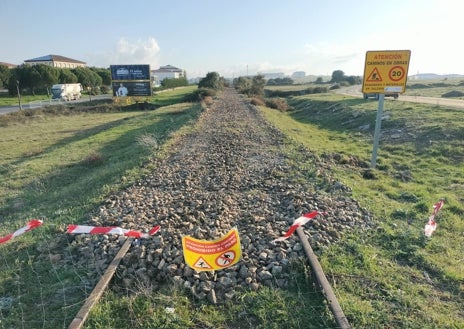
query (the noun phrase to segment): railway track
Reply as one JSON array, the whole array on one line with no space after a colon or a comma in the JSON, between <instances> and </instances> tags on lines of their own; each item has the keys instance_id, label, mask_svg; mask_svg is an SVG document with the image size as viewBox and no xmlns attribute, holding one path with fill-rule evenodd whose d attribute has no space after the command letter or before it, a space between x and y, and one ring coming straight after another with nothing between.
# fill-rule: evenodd
<instances>
[{"instance_id":1,"label":"railway track","mask_svg":"<svg viewBox=\"0 0 464 329\"><path fill-rule=\"evenodd\" d=\"M161 231L152 238L140 240L138 244L123 249L124 255L117 254L118 266L105 250L117 248L118 242L107 238L75 240L76 259L82 258L91 246L95 257L109 264L110 277L116 273L111 290L136 289L137 284L155 287L161 281L172 281L188 290L195 298L208 300L211 304L221 304L235 297L235 290L246 288L256 290L274 280L274 276L277 272L280 280L275 280L276 287L286 289L290 278L289 262L307 255L312 269L340 328L349 328L348 320L343 313L310 245L320 251L328 245L337 241L346 230L370 228L370 215L351 198L349 189L329 177L330 164L323 162L308 151L289 142L281 133L262 118L258 110L233 90L227 89L202 114L194 129L178 139L165 159L156 160L154 171L136 184L109 197L89 224L106 226L110 225L149 230L154 225L161 225ZM238 264L210 275L199 276L184 263L181 237L187 235L198 239L213 240L235 227L239 230L243 257ZM276 244L272 241L287 230L290 223L302 214L314 210L324 211L326 215L297 230L300 241L294 237ZM85 321L87 313L111 280L106 278L96 288L73 322L77 325ZM323 186L315 184L316 177L324 182Z\"/></svg>"}]
</instances>

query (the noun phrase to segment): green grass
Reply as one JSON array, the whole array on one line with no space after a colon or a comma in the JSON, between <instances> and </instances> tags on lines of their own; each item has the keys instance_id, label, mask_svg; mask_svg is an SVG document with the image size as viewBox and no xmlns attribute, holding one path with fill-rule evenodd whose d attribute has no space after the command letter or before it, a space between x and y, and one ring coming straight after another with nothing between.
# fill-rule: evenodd
<instances>
[{"instance_id":1,"label":"green grass","mask_svg":"<svg viewBox=\"0 0 464 329\"><path fill-rule=\"evenodd\" d=\"M90 328L211 328L226 329L230 328L239 329L279 329L284 327L293 328L334 328L335 324L325 305L321 295L314 286L302 263L295 265L295 275L288 290L265 287L257 291L244 291L239 294L237 302L220 305L211 305L210 303L194 300L180 288L172 287L153 293L148 291L122 298L112 292L107 292L97 306L93 308L90 316L84 327Z\"/></svg>"},{"instance_id":2,"label":"green grass","mask_svg":"<svg viewBox=\"0 0 464 329\"><path fill-rule=\"evenodd\" d=\"M156 106L163 106L171 104L174 102L178 103L184 101L185 97L187 96L186 91L193 92L198 87L194 86L190 86L186 87L178 88L177 89L166 91L156 92L154 96L153 97L152 103Z\"/></svg>"},{"instance_id":3,"label":"green grass","mask_svg":"<svg viewBox=\"0 0 464 329\"><path fill-rule=\"evenodd\" d=\"M456 328L464 326L464 316L462 312L464 285L464 265L462 253L464 249L463 196L464 123L462 119L463 111L453 109L395 101L386 101L384 111L389 117L382 122L382 134L376 168L368 169L357 164L370 164L372 149L372 140L377 102L370 102L333 94L293 97L289 101L294 110L284 113L268 109L262 109L267 118L294 140L304 145L323 159L328 159L327 154L338 154L331 168L331 174L338 180L351 187L355 198L373 213L379 228L366 233L353 233L323 252L321 256L321 262L327 274L336 284L336 291L345 313L353 326L357 328ZM447 199L445 205L437 217L438 228L430 240L424 237L422 231L434 204L441 198ZM362 174L370 169L375 179L365 179ZM370 123L370 129L359 129Z\"/></svg>"},{"instance_id":4,"label":"green grass","mask_svg":"<svg viewBox=\"0 0 464 329\"><path fill-rule=\"evenodd\" d=\"M464 79L460 78L451 78L447 79L438 79L416 80L412 80L408 81L406 89L405 95L414 96L439 97L451 91L455 91L464 92ZM464 97L459 97L456 99L464 99Z\"/></svg>"},{"instance_id":5,"label":"green grass","mask_svg":"<svg viewBox=\"0 0 464 329\"><path fill-rule=\"evenodd\" d=\"M13 106L18 105L19 107L19 100L17 96L13 97L7 94L0 94L0 106ZM23 106L27 103L35 101L48 101L49 97L46 95L22 95L21 98L21 103Z\"/></svg>"},{"instance_id":6,"label":"green grass","mask_svg":"<svg viewBox=\"0 0 464 329\"><path fill-rule=\"evenodd\" d=\"M133 183L144 174L151 171L149 160L165 152L176 135L183 129L190 127L201 111L200 104L180 103L163 107L153 111L137 111L134 106L116 107L106 104L99 106L78 105L71 109L60 107L5 115L0 117L0 217L0 237L24 226L30 218L44 218L43 226L0 246L0 261L2 268L0 272L0 328L57 328L66 327L75 315L98 278L86 277L86 264L70 264L63 266L64 257L70 252L71 245L66 241L65 228L67 224L80 223L88 220L109 193L117 191ZM184 89L185 94L191 93L191 89ZM176 90L174 99L181 91Z\"/></svg>"}]
</instances>

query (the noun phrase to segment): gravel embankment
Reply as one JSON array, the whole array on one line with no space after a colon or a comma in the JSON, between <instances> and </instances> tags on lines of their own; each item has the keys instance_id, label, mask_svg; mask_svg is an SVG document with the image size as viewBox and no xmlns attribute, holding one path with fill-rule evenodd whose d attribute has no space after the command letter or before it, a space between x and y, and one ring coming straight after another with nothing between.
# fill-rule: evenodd
<instances>
[{"instance_id":1,"label":"gravel embankment","mask_svg":"<svg viewBox=\"0 0 464 329\"><path fill-rule=\"evenodd\" d=\"M329 244L337 241L345 231L355 228L366 228L372 224L369 214L350 197L349 188L326 178L327 187L315 186L315 176L327 175L328 165L303 148L289 144L281 133L264 120L256 109L232 89L223 92L215 101L213 105L202 113L194 132L180 138L173 148L170 156L157 164L154 172L133 186L110 197L100 209L99 215L92 219L90 225L114 225L137 230L147 231L155 225L161 225L161 230L155 236L140 241L129 250L117 272L114 289L154 289L167 280L172 280L199 298L207 298L213 303L220 303L233 297L238 288L258 289L263 284L284 287L288 284L290 261L305 255L296 235L283 242L272 243L272 240L282 235L296 218L312 210L327 211L326 215L306 224L305 231L314 249L320 251ZM198 273L187 266L183 258L181 236L185 235L208 240L217 239L234 227L238 228L242 245L242 260L234 266L221 271ZM87 262L93 258L96 273L103 271L117 252L123 238L111 236L95 236L82 235L73 237L74 263ZM298 166L291 165L283 148L284 143L287 150L290 145L299 159Z\"/></svg>"}]
</instances>

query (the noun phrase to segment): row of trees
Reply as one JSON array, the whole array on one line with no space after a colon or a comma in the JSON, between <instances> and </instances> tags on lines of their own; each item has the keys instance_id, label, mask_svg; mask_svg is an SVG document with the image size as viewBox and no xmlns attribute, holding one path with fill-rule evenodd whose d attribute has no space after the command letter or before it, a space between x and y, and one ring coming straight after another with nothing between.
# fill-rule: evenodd
<instances>
[{"instance_id":1,"label":"row of trees","mask_svg":"<svg viewBox=\"0 0 464 329\"><path fill-rule=\"evenodd\" d=\"M361 77L357 76L346 76L342 70L336 70L332 72L331 80L325 83L340 84L344 84L351 85L360 84L362 81ZM285 77L283 78L276 78L267 80L266 85L270 86L277 85L291 85L295 83L290 77ZM323 77L318 77L315 82L317 84L324 84Z\"/></svg>"},{"instance_id":2,"label":"row of trees","mask_svg":"<svg viewBox=\"0 0 464 329\"><path fill-rule=\"evenodd\" d=\"M267 81L267 85L271 86L274 85L291 85L295 82L291 79L292 78L286 77L282 78L278 78L270 79Z\"/></svg>"},{"instance_id":3,"label":"row of trees","mask_svg":"<svg viewBox=\"0 0 464 329\"><path fill-rule=\"evenodd\" d=\"M336 70L332 72L331 80L326 83L344 84L351 85L360 84L362 81L361 77L357 76L346 76L342 70ZM291 78L287 77L283 78L268 79L267 85L291 85L295 82ZM317 84L324 84L323 77L318 77L315 82Z\"/></svg>"},{"instance_id":4,"label":"row of trees","mask_svg":"<svg viewBox=\"0 0 464 329\"><path fill-rule=\"evenodd\" d=\"M48 93L48 89L54 84L63 83L80 83L85 89L90 88L93 90L97 90L103 85L107 86L111 85L111 73L109 69L80 67L72 69L66 68L57 68L42 64L36 65L26 65L24 64L11 69L5 66L0 65L0 87L8 89L10 95L17 95L18 88L22 94L25 92L34 95L38 93Z\"/></svg>"},{"instance_id":5,"label":"row of trees","mask_svg":"<svg viewBox=\"0 0 464 329\"><path fill-rule=\"evenodd\" d=\"M264 87L267 85L279 85L284 84L288 85L293 84L293 80L289 78L279 78L266 81L263 75L256 75L251 78L242 76L234 79L233 84L238 92L251 96L264 96ZM226 84L226 80L216 72L209 72L206 77L200 80L199 84L199 88L204 88L218 90L222 89ZM343 71L337 70L332 72L332 78L328 83L353 85L362 83L361 77L357 76L346 76ZM320 90L315 90L310 93L317 92L322 92L327 91L327 88L320 87ZM315 83L323 83L322 78L318 78Z\"/></svg>"}]
</instances>

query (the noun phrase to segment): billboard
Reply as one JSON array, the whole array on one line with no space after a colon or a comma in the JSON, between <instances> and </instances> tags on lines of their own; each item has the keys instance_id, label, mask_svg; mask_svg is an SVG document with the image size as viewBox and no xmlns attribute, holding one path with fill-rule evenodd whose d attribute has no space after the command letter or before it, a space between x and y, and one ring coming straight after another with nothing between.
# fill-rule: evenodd
<instances>
[{"instance_id":1,"label":"billboard","mask_svg":"<svg viewBox=\"0 0 464 329\"><path fill-rule=\"evenodd\" d=\"M119 97L130 96L152 96L152 90L150 81L112 81L113 96Z\"/></svg>"},{"instance_id":2,"label":"billboard","mask_svg":"<svg viewBox=\"0 0 464 329\"><path fill-rule=\"evenodd\" d=\"M111 65L110 67L112 80L150 80L150 66L145 64L139 65Z\"/></svg>"},{"instance_id":3,"label":"billboard","mask_svg":"<svg viewBox=\"0 0 464 329\"><path fill-rule=\"evenodd\" d=\"M150 66L146 64L138 64L132 65L111 65L110 68L112 80L112 86L113 96L117 97L134 96L152 96L152 90L150 74Z\"/></svg>"}]
</instances>

